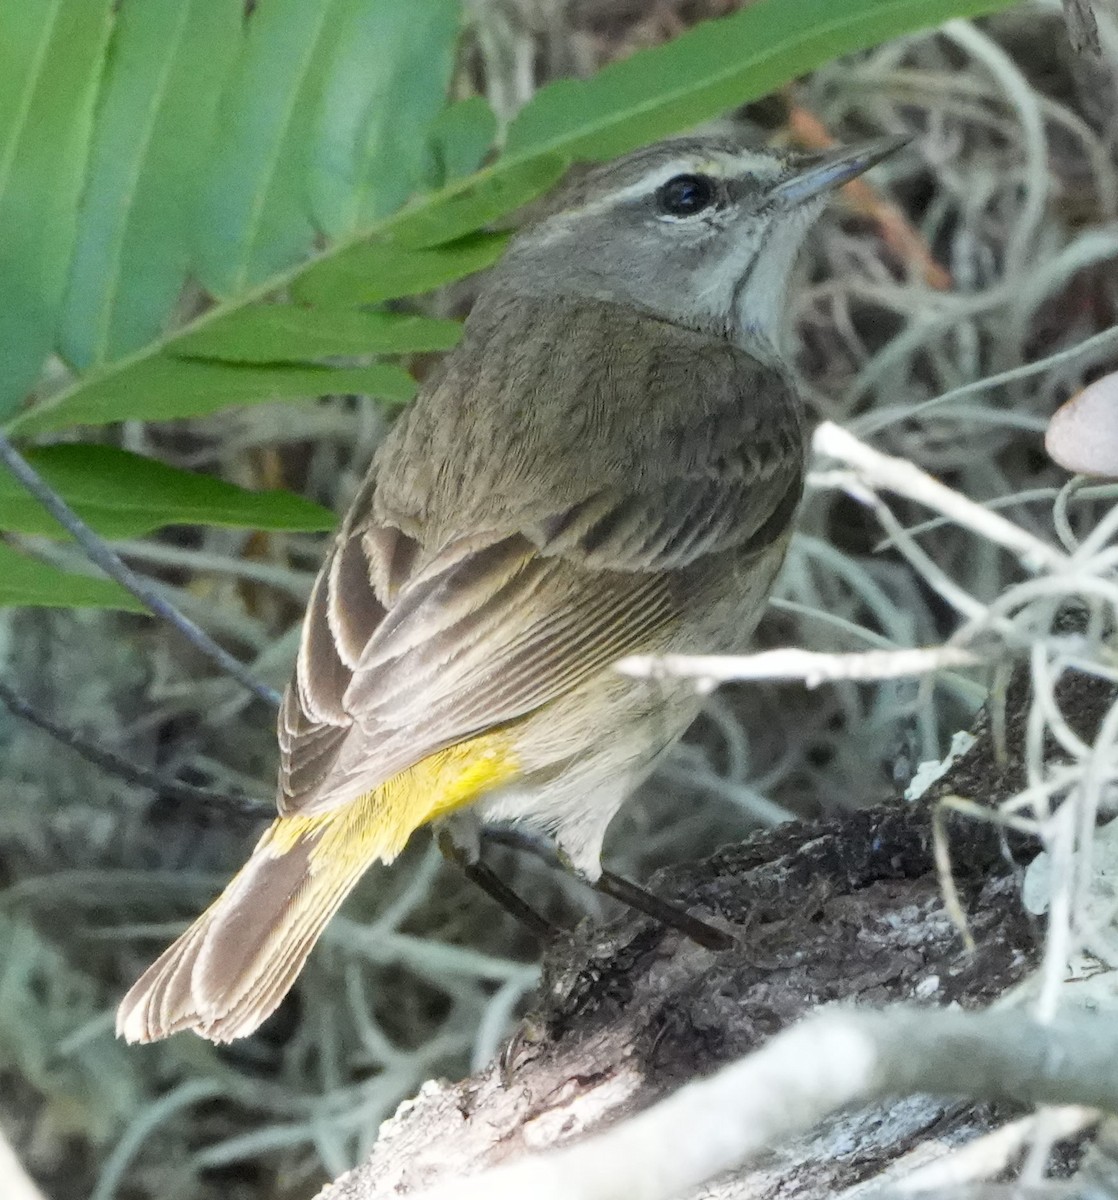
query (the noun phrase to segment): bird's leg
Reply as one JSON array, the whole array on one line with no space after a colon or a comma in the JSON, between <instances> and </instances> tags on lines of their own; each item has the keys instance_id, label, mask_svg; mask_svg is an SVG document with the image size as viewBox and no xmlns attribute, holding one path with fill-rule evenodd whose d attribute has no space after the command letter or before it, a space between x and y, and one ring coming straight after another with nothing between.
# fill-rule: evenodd
<instances>
[{"instance_id":1,"label":"bird's leg","mask_svg":"<svg viewBox=\"0 0 1118 1200\"><path fill-rule=\"evenodd\" d=\"M495 826L482 829L481 836L486 840L532 853L550 865L559 867L600 892L613 898L669 927L676 929L707 949L726 950L736 943L732 936L620 876L603 869L597 880L591 880L572 863L568 857L551 839L514 827Z\"/></svg>"},{"instance_id":2,"label":"bird's leg","mask_svg":"<svg viewBox=\"0 0 1118 1200\"><path fill-rule=\"evenodd\" d=\"M726 951L735 944L735 939L729 934L693 916L682 908L662 899L628 880L604 869L598 879L590 884L597 890L656 920L662 924L676 929L703 947L716 951Z\"/></svg>"},{"instance_id":3,"label":"bird's leg","mask_svg":"<svg viewBox=\"0 0 1118 1200\"><path fill-rule=\"evenodd\" d=\"M484 842L517 850L533 856L546 866L578 875L573 868L561 854L553 839L544 834L534 832L522 826L507 824L484 825L480 830L480 838Z\"/></svg>"},{"instance_id":4,"label":"bird's leg","mask_svg":"<svg viewBox=\"0 0 1118 1200\"><path fill-rule=\"evenodd\" d=\"M557 932L556 928L526 902L489 867L481 861L470 863L463 863L459 866L467 878L477 885L510 914L542 940L550 940Z\"/></svg>"},{"instance_id":5,"label":"bird's leg","mask_svg":"<svg viewBox=\"0 0 1118 1200\"><path fill-rule=\"evenodd\" d=\"M436 833L436 842L440 851L446 859L458 867L467 878L483 890L499 905L542 940L548 940L556 934L556 929L541 915L529 905L490 868L482 862L477 854L471 854L468 849L455 840L447 828L443 827Z\"/></svg>"}]
</instances>

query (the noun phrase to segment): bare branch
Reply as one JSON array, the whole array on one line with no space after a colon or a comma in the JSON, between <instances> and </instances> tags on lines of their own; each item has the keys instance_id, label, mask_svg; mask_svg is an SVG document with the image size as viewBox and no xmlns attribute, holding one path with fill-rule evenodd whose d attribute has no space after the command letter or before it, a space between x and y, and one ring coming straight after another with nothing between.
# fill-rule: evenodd
<instances>
[{"instance_id":1,"label":"bare branch","mask_svg":"<svg viewBox=\"0 0 1118 1200\"><path fill-rule=\"evenodd\" d=\"M841 461L854 470L860 480L870 487L894 492L931 508L977 534L1013 552L1029 570L1065 570L1069 563L1066 555L995 512L978 504L941 483L909 461L880 453L832 422L822 422L813 434L813 447L816 454Z\"/></svg>"},{"instance_id":2,"label":"bare branch","mask_svg":"<svg viewBox=\"0 0 1118 1200\"><path fill-rule=\"evenodd\" d=\"M224 812L252 818L259 818L274 815L274 806L267 801L248 796L223 793L170 778L146 769L116 753L99 746L72 729L43 714L0 678L0 701L10 712L31 724L97 767L134 785L148 789L159 794Z\"/></svg>"},{"instance_id":3,"label":"bare branch","mask_svg":"<svg viewBox=\"0 0 1118 1200\"><path fill-rule=\"evenodd\" d=\"M615 669L635 678L688 677L696 679L699 690L708 690L723 682L765 679L802 679L810 689L830 680L882 680L925 674L946 669L979 666L985 661L979 654L953 645L848 653L828 653L785 648L745 655L699 655L631 656L619 661Z\"/></svg>"},{"instance_id":4,"label":"bare branch","mask_svg":"<svg viewBox=\"0 0 1118 1200\"><path fill-rule=\"evenodd\" d=\"M1015 1011L964 1012L905 1007L876 1012L836 1010L808 1019L708 1079L692 1083L633 1119L572 1147L529 1158L417 1194L417 1200L643 1200L670 1200L849 1106L924 1093L1024 1103L1076 1104L1118 1112L1118 1078L1111 1068L1118 1057L1118 1025L1109 1018L1067 1014L1048 1024ZM330 1192L335 1197L346 1194L344 1177Z\"/></svg>"}]
</instances>

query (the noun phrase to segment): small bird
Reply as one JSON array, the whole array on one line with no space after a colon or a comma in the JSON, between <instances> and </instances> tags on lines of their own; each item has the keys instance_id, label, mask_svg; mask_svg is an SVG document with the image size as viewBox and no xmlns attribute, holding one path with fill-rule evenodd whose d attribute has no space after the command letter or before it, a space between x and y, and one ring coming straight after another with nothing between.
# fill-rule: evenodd
<instances>
[{"instance_id":1,"label":"small bird","mask_svg":"<svg viewBox=\"0 0 1118 1200\"><path fill-rule=\"evenodd\" d=\"M791 266L828 193L904 144L896 138L810 156L749 147L732 135L710 135L664 141L588 171L532 216L483 285L457 345L383 441L317 576L279 718L278 816L225 891L133 986L120 1005L116 1029L129 1041L150 1042L186 1028L221 1043L250 1034L281 1003L330 918L372 862L391 862L420 826L435 823L441 843L484 883L477 833L488 822L514 822L552 837L563 861L585 880L680 924L698 940L717 947L727 936L603 870L599 855L607 826L625 799L694 720L702 701L688 680L635 681L613 668L626 655L743 651L786 551L804 474L804 408L779 343Z\"/></svg>"}]
</instances>

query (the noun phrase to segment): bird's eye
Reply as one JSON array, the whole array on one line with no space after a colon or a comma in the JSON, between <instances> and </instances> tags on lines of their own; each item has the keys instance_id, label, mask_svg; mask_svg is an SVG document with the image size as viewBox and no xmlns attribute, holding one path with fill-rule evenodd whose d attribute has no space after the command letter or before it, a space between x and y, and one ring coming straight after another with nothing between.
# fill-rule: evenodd
<instances>
[{"instance_id":1,"label":"bird's eye","mask_svg":"<svg viewBox=\"0 0 1118 1200\"><path fill-rule=\"evenodd\" d=\"M657 201L662 214L678 217L685 217L694 215L708 208L714 203L716 196L716 189L713 181L708 176L684 174L670 179L657 190Z\"/></svg>"}]
</instances>

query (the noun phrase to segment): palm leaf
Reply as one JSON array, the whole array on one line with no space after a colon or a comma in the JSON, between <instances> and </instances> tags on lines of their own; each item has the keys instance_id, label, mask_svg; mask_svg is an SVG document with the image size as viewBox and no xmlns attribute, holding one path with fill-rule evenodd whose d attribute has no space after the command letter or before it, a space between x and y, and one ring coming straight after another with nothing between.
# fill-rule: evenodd
<instances>
[{"instance_id":1,"label":"palm leaf","mask_svg":"<svg viewBox=\"0 0 1118 1200\"><path fill-rule=\"evenodd\" d=\"M86 169L95 100L104 62L104 49L113 22L113 0L0 0L0 31L26 58L13 64L9 78L0 87L0 277L3 281L3 298L0 304L0 411L10 410L36 381L44 358L54 344L77 227L77 207ZM9 71L6 54L0 69L0 79Z\"/></svg>"},{"instance_id":2,"label":"palm leaf","mask_svg":"<svg viewBox=\"0 0 1118 1200\"><path fill-rule=\"evenodd\" d=\"M497 120L490 105L483 97L475 96L455 103L444 109L430 125L428 132L440 184L445 184L469 175L478 169L497 137Z\"/></svg>"},{"instance_id":3,"label":"palm leaf","mask_svg":"<svg viewBox=\"0 0 1118 1200\"><path fill-rule=\"evenodd\" d=\"M432 185L433 159L425 144L430 128L443 110L454 59L454 47L460 20L458 0L429 0L407 5L395 0L343 0L336 15L337 41L311 126L307 189L317 227L331 239L350 238L401 206L411 195ZM416 47L426 47L423 71L416 71Z\"/></svg>"},{"instance_id":4,"label":"palm leaf","mask_svg":"<svg viewBox=\"0 0 1118 1200\"><path fill-rule=\"evenodd\" d=\"M398 21L392 0L259 0L222 100L222 121L194 231L199 277L224 301L175 333L89 374L10 423L22 433L55 429L70 423L181 416L254 399L292 392L296 374L217 374L214 405L200 405L191 380L175 385L174 370L191 371L197 365L180 361L175 345L261 299L286 291L305 303L329 306L364 304L429 288L491 262L500 243L465 236L548 188L571 157L605 157L719 114L832 57L943 19L993 10L1005 0L760 0L731 16L703 24L665 46L641 52L584 82L562 81L540 91L511 125L505 153L490 167L453 179L455 164L477 158L485 114L479 107L438 120L455 28L449 0L425 0L418 18ZM385 122L400 115L375 102L385 79L395 80L417 107L406 145L387 135ZM385 57L346 108L341 81L354 79L354 45L373 48L366 35L381 21L390 33L375 49ZM380 181L386 172L413 187L440 160L451 182L389 215L378 215L401 196ZM306 383L336 393L359 385L352 376L325 377L325 368L305 374ZM348 131L340 143L320 140L325 119ZM153 369L170 389L163 397L147 388ZM331 354L328 337L317 348L304 342L310 360ZM446 145L456 128L465 140L460 159ZM408 260L402 245L427 251ZM393 380L386 389L396 399L404 390ZM306 258L315 236L328 240ZM15 319L6 303L9 340Z\"/></svg>"},{"instance_id":5,"label":"palm leaf","mask_svg":"<svg viewBox=\"0 0 1118 1200\"><path fill-rule=\"evenodd\" d=\"M144 606L121 586L112 580L63 571L0 544L0 606L87 608L112 609L133 612L144 612Z\"/></svg>"},{"instance_id":6,"label":"palm leaf","mask_svg":"<svg viewBox=\"0 0 1118 1200\"><path fill-rule=\"evenodd\" d=\"M285 291L317 306L360 305L432 287L491 262L500 242L466 236L545 190L573 157L605 157L722 112L840 53L950 17L989 11L1005 0L761 0L734 15L698 26L669 44L637 54L583 82L562 81L540 91L512 124L503 157L473 174L453 178L463 162L475 161L489 116L480 104L439 115L457 22L452 0L424 0L404 18L393 0L258 0L228 79L192 230L197 274L223 303L123 359L111 361L14 419L10 427L28 434L82 422L192 415L231 403L294 395L297 382L335 392L365 385L399 399L405 391L394 376L326 376L329 366L303 372L238 371L211 364L212 398L200 392L198 364L182 361L175 345L257 301ZM181 50L167 49L161 70L149 65L143 89L149 125L173 108L186 72L174 72ZM98 337L76 319L67 321L67 344L92 361L129 343L120 336ZM23 386L50 322L40 305L36 336L20 349L17 372L5 372L6 396ZM385 217L404 194L383 180L387 170L413 188L441 168L451 182ZM386 79L415 107L403 118L409 136L393 140L383 97ZM0 350L27 320L0 301ZM67 118L78 128L89 88L68 87ZM228 27L215 20L211 40L216 62L228 53ZM372 53L374 29L386 30L366 79L356 80L362 54ZM329 336L316 345L303 339L309 361L333 353ZM116 84L111 77L100 119L112 125ZM26 71L25 86L0 91L0 98L39 94ZM123 156L132 179L148 165L142 153ZM120 19L119 38L141 38L135 23ZM83 222L102 211L86 194ZM4 213L4 160L0 159L0 230ZM149 388L154 377L174 395L174 402ZM94 272L74 273L74 297ZM104 327L104 305L83 309ZM107 177L94 173L102 194L112 193ZM115 144L98 125L96 146ZM324 138L333 121L345 137ZM409 259L401 246L427 251ZM83 225L80 247L93 245ZM459 134L461 154L446 141ZM38 46L24 30L23 47Z\"/></svg>"},{"instance_id":7,"label":"palm leaf","mask_svg":"<svg viewBox=\"0 0 1118 1200\"><path fill-rule=\"evenodd\" d=\"M189 264L192 188L206 162L218 97L240 43L243 0L146 0L123 4L99 105L59 341L60 349L74 367L85 368L133 351L159 337L181 292Z\"/></svg>"},{"instance_id":8,"label":"palm leaf","mask_svg":"<svg viewBox=\"0 0 1118 1200\"><path fill-rule=\"evenodd\" d=\"M214 296L239 295L302 258L314 239L314 228L302 197L310 116L317 97L330 48L329 20L334 4L329 0L268 0L255 8L240 56L219 107L219 129L204 182L200 219L195 228L195 268L201 281Z\"/></svg>"},{"instance_id":9,"label":"palm leaf","mask_svg":"<svg viewBox=\"0 0 1118 1200\"><path fill-rule=\"evenodd\" d=\"M462 325L454 321L399 313L343 308L312 308L294 304L268 304L236 310L175 342L174 353L188 357L240 363L268 364L312 361L317 358L377 354L405 354L445 350L457 343Z\"/></svg>"},{"instance_id":10,"label":"palm leaf","mask_svg":"<svg viewBox=\"0 0 1118 1200\"><path fill-rule=\"evenodd\" d=\"M305 363L260 366L159 355L140 358L126 372L114 372L89 382L62 397L57 405L47 402L28 411L19 423L20 432L38 434L77 424L104 424L131 419L138 411L153 420L209 415L231 406L336 393L370 394L399 402L408 401L415 390L411 377L398 366L380 363L358 368L337 368Z\"/></svg>"},{"instance_id":11,"label":"palm leaf","mask_svg":"<svg viewBox=\"0 0 1118 1200\"><path fill-rule=\"evenodd\" d=\"M58 349L77 370L73 378L10 418L8 428L26 436L78 425L188 417L272 399L356 392L404 402L415 386L399 365L368 362L370 354L408 354L449 345L457 330L363 307L425 291L493 263L506 235L479 232L552 185L573 158L604 158L721 113L833 57L951 17L993 11L1002 0L764 0L606 69L587 81L562 81L542 90L511 123L502 154L483 168L496 123L484 100L444 103L459 23L458 0L257 0L247 18L236 0L0 0L5 60L0 75L0 404L10 412L36 380L47 352ZM167 331L191 275L207 289L194 318Z\"/></svg>"},{"instance_id":12,"label":"palm leaf","mask_svg":"<svg viewBox=\"0 0 1118 1200\"><path fill-rule=\"evenodd\" d=\"M176 468L112 446L71 444L48 445L26 455L33 467L94 531L108 538L136 537L171 524L200 524L230 528L305 531L329 530L334 524L334 513L301 497L279 490L253 491L213 477ZM63 537L62 528L11 475L0 474L0 527L15 533Z\"/></svg>"}]
</instances>

